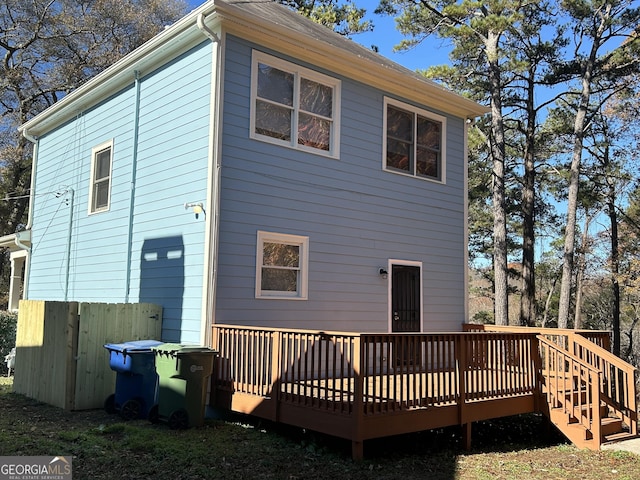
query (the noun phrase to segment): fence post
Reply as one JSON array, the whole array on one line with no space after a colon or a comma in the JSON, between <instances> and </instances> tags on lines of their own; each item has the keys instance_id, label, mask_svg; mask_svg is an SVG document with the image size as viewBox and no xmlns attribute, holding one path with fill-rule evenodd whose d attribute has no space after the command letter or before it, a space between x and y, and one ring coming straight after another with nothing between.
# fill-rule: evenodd
<instances>
[{"instance_id":1,"label":"fence post","mask_svg":"<svg viewBox=\"0 0 640 480\"><path fill-rule=\"evenodd\" d=\"M75 406L75 396L77 372L77 365L76 360L78 353L78 335L79 325L78 302L67 302L67 323L65 328L66 340L66 346L65 350L66 356L66 383L64 397L65 395L65 410L73 410Z\"/></svg>"}]
</instances>

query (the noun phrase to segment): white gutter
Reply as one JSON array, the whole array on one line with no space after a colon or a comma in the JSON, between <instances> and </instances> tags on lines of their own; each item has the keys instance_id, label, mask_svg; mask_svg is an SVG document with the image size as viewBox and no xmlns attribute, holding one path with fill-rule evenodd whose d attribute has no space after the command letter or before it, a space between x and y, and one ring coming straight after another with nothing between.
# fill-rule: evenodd
<instances>
[{"instance_id":1,"label":"white gutter","mask_svg":"<svg viewBox=\"0 0 640 480\"><path fill-rule=\"evenodd\" d=\"M363 48L360 54L336 47L311 35L302 35L284 21L280 24L261 17L250 9L222 0L210 0L90 80L20 127L19 131L30 130L34 136L41 135L129 85L132 72L137 69L142 77L189 48L201 42L203 33L217 43L216 37L209 26L204 25L204 18L216 25L224 25L225 31L255 42L267 48L275 49L303 60L307 60L330 70L405 98L411 98L451 114L472 118L488 112L487 108L454 93L433 82L418 78L416 74L382 57L375 55ZM323 33L331 35L331 30Z\"/></svg>"},{"instance_id":2,"label":"white gutter","mask_svg":"<svg viewBox=\"0 0 640 480\"><path fill-rule=\"evenodd\" d=\"M219 138L222 114L222 104L221 100L223 79L221 38L205 23L206 16L201 12L197 18L197 26L202 33L210 39L214 46L212 50L211 95L209 134L208 174L207 211L211 213L206 216L204 251L203 284L201 308L201 330L200 335L201 343L208 346L212 346L211 328L215 321L217 275L220 203L221 161Z\"/></svg>"},{"instance_id":3,"label":"white gutter","mask_svg":"<svg viewBox=\"0 0 640 480\"><path fill-rule=\"evenodd\" d=\"M202 13L208 14L216 10L217 6L213 1L208 1L184 17L88 81L36 116L19 127L19 131L29 130L37 135L45 133L63 122L72 118L80 112L90 108L103 99L130 85L131 74L135 70L139 71L141 77L156 69L160 65L182 52L202 41L201 33L196 24L196 17Z\"/></svg>"}]
</instances>

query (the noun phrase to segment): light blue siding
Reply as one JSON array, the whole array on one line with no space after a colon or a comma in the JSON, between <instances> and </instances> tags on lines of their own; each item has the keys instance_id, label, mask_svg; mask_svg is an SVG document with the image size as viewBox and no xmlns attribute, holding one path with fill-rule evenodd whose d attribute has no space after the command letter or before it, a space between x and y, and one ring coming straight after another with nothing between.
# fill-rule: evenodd
<instances>
[{"instance_id":1,"label":"light blue siding","mask_svg":"<svg viewBox=\"0 0 640 480\"><path fill-rule=\"evenodd\" d=\"M334 330L384 331L388 329L388 284L376 272L391 259L423 262L424 326L427 331L459 330L464 317L466 267L464 253L464 119L447 116L447 183L442 184L385 172L382 168L383 109L384 93L342 77L340 160L332 159L249 139L251 49L259 47L227 35L222 157L221 224L219 251L216 322ZM254 299L255 284L256 230L309 236L309 299L305 300Z\"/></svg>"},{"instance_id":2,"label":"light blue siding","mask_svg":"<svg viewBox=\"0 0 640 480\"><path fill-rule=\"evenodd\" d=\"M137 301L157 303L164 306L163 341L196 342L200 341L205 223L204 216L197 219L183 207L186 202L207 202L207 188L211 75L211 43L206 41L163 67L142 77L140 83L139 133L135 140L134 133L136 91L132 77L131 86L40 139L34 202L33 245L28 296L33 299L110 302ZM92 215L87 214L91 148L110 139L114 140L111 202L110 211ZM137 168L133 190L134 141L137 141ZM129 246L129 221L134 227ZM130 277L130 291L126 289L128 269ZM75 192L71 205L70 188Z\"/></svg>"},{"instance_id":3,"label":"light blue siding","mask_svg":"<svg viewBox=\"0 0 640 480\"><path fill-rule=\"evenodd\" d=\"M464 319L465 289L464 120L447 116L446 185L382 171L384 92L342 77L340 159L333 159L249 139L251 52L256 46L226 35L224 77L218 270L215 321L225 323L331 330L382 331L388 330L388 282L377 273L391 259L423 263L424 327L428 331L459 330ZM139 109L136 113L136 90L133 77L130 86L40 139L34 204L33 241L28 297L34 299L115 302L150 302L164 305L163 341L196 342L200 340L205 249L205 216L196 219L184 203L201 202L207 205L212 46L208 40L155 71L144 74L139 83ZM305 300L255 299L257 230L309 236L309 297ZM87 215L91 148L106 141L114 140L111 203L109 212ZM137 136L134 127L136 117L140 123Z\"/></svg>"}]
</instances>

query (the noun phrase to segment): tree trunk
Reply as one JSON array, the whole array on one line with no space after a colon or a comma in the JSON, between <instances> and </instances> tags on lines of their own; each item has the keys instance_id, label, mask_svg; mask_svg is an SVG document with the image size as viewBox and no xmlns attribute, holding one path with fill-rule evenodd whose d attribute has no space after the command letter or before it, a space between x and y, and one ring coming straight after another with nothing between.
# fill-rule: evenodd
<instances>
[{"instance_id":1,"label":"tree trunk","mask_svg":"<svg viewBox=\"0 0 640 480\"><path fill-rule=\"evenodd\" d=\"M607 198L607 207L611 228L610 249L610 270L612 289L612 322L613 340L612 351L616 356L620 356L621 350L620 300L619 269L619 251L618 224L616 208L616 197L615 184L613 179L607 178L608 187ZM607 148L605 152L605 160L608 165L609 162L609 149Z\"/></svg>"},{"instance_id":2,"label":"tree trunk","mask_svg":"<svg viewBox=\"0 0 640 480\"><path fill-rule=\"evenodd\" d=\"M557 282L557 276L553 281L545 302L545 306L543 315L542 324L542 328L545 328L548 320L548 314L551 302L555 289Z\"/></svg>"},{"instance_id":3,"label":"tree trunk","mask_svg":"<svg viewBox=\"0 0 640 480\"><path fill-rule=\"evenodd\" d=\"M486 43L486 48L489 72L491 103L491 125L490 146L493 163L492 197L494 221L493 228L493 234L494 250L493 254L494 272L494 313L496 325L508 325L509 321L508 308L508 276L507 253L506 213L505 202L505 159L504 126L502 114L501 85L501 72L498 60L498 52L499 34L490 31Z\"/></svg>"},{"instance_id":4,"label":"tree trunk","mask_svg":"<svg viewBox=\"0 0 640 480\"><path fill-rule=\"evenodd\" d=\"M533 326L535 322L535 200L535 137L536 115L534 104L534 83L529 81L527 91L527 102L526 106L527 116L526 139L524 158L524 175L523 179L521 207L523 219L522 246L522 278L520 312L520 326ZM533 80L533 74L528 77Z\"/></svg>"},{"instance_id":5,"label":"tree trunk","mask_svg":"<svg viewBox=\"0 0 640 480\"><path fill-rule=\"evenodd\" d=\"M587 81L583 81L583 91L581 104L575 119L574 130L574 143L573 154L570 168L569 191L567 205L567 217L563 255L562 277L559 302L558 328L568 328L568 322L571 300L571 293L573 282L573 274L577 212L579 183L584 132L584 128L590 87L585 85Z\"/></svg>"},{"instance_id":6,"label":"tree trunk","mask_svg":"<svg viewBox=\"0 0 640 480\"><path fill-rule=\"evenodd\" d=\"M570 169L569 187L567 205L567 217L563 257L562 279L559 303L558 328L567 328L571 301L571 292L573 280L573 270L579 183L580 175L584 133L591 93L592 82L598 51L601 45L603 34L610 20L611 10L611 5L606 5L598 14L599 23L593 34L593 39L589 56L584 60L581 78L582 85L578 108L575 116L573 138L574 138L572 158Z\"/></svg>"},{"instance_id":7,"label":"tree trunk","mask_svg":"<svg viewBox=\"0 0 640 480\"><path fill-rule=\"evenodd\" d=\"M586 255L588 251L588 232L590 223L592 219L588 213L585 213L585 218L584 229L581 240L580 254L576 270L576 299L575 304L574 327L577 330L582 328L582 319L581 315L582 303L582 295L584 274L586 267Z\"/></svg>"}]
</instances>

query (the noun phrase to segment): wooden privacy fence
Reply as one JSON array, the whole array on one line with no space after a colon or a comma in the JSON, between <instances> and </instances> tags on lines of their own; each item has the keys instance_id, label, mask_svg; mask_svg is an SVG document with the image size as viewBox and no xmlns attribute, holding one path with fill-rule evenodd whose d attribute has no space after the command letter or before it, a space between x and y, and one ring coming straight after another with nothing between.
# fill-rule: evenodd
<instances>
[{"instance_id":1,"label":"wooden privacy fence","mask_svg":"<svg viewBox=\"0 0 640 480\"><path fill-rule=\"evenodd\" d=\"M535 333L508 333L376 334L275 329L226 325L214 325L212 347L220 353L212 381L212 405L322 432L351 440L354 458L362 457L362 442L368 439L453 425L469 425L474 421L536 411L538 340ZM467 442L471 432L467 428Z\"/></svg>"},{"instance_id":2,"label":"wooden privacy fence","mask_svg":"<svg viewBox=\"0 0 640 480\"><path fill-rule=\"evenodd\" d=\"M160 339L162 320L162 307L148 303L132 304L111 304L22 300L19 307L16 341L16 364L14 380L14 391L46 403L70 410L78 410L102 407L107 396L113 392L115 384L115 374L109 366L109 352L102 346L107 343L121 343L126 341L144 339Z\"/></svg>"}]
</instances>

